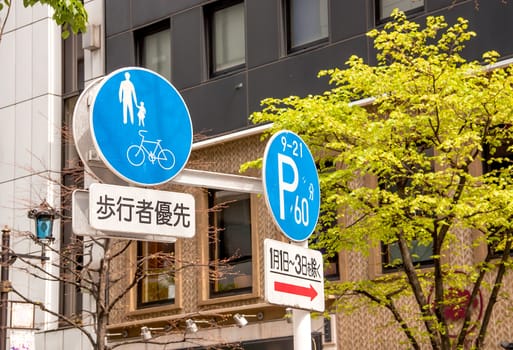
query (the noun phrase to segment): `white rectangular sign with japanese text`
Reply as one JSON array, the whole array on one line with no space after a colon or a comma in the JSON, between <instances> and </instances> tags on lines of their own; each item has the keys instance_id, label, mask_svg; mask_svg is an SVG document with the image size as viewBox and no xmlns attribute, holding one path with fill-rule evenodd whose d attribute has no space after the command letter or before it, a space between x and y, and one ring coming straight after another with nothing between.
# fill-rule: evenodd
<instances>
[{"instance_id":1,"label":"white rectangular sign with japanese text","mask_svg":"<svg viewBox=\"0 0 513 350\"><path fill-rule=\"evenodd\" d=\"M89 218L90 226L98 230L121 232L129 232L189 238L193 237L195 233L195 204L194 197L190 194L130 187L94 183L89 188Z\"/></svg>"},{"instance_id":2,"label":"white rectangular sign with japanese text","mask_svg":"<svg viewBox=\"0 0 513 350\"><path fill-rule=\"evenodd\" d=\"M268 239L264 239L264 257L265 299L268 303L286 306L301 309L323 312L325 308L324 297L324 285L323 260L321 252L296 245Z\"/></svg>"}]
</instances>

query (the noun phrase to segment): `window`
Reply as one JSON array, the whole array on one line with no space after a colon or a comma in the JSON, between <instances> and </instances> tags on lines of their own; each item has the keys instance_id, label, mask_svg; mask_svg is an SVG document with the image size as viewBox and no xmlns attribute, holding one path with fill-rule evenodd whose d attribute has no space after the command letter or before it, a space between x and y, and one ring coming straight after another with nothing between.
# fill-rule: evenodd
<instances>
[{"instance_id":1,"label":"window","mask_svg":"<svg viewBox=\"0 0 513 350\"><path fill-rule=\"evenodd\" d=\"M321 211L319 219L319 223L321 223L319 231L316 234L312 235L311 242L314 247L317 243L319 234L326 233L329 229L334 228L338 225L338 216L336 210L330 210L326 211ZM318 249L323 255L325 260L324 263L324 277L328 280L340 280L339 261L339 254L335 253L327 258L325 257L326 249L320 248L322 249ZM332 159L327 159L322 162L317 162L316 165L319 175L329 174L336 171L336 165ZM327 199L322 198L323 193L321 193L321 202L323 202Z\"/></svg>"},{"instance_id":2,"label":"window","mask_svg":"<svg viewBox=\"0 0 513 350\"><path fill-rule=\"evenodd\" d=\"M61 212L62 216L61 225L60 267L59 300L59 313L72 320L79 321L82 314L82 299L80 273L83 266L83 239L73 233L71 219L72 195L73 189L83 188L84 170L73 141L72 122L73 112L80 93L84 88L84 54L82 48L82 34L72 35L62 42L63 48L63 63L62 67L63 83L63 107L61 141L61 180L62 184L61 197ZM58 326L70 326L66 322L60 321Z\"/></svg>"},{"instance_id":3,"label":"window","mask_svg":"<svg viewBox=\"0 0 513 350\"><path fill-rule=\"evenodd\" d=\"M416 10L423 8L424 4L424 0L378 0L379 5L379 20L383 20L389 17L392 11L396 8L404 12L408 12Z\"/></svg>"},{"instance_id":4,"label":"window","mask_svg":"<svg viewBox=\"0 0 513 350\"><path fill-rule=\"evenodd\" d=\"M386 175L378 180L379 187L386 191L394 193L401 193L410 192L410 197L414 193L423 194L427 190L422 186L416 186L412 184L411 177L407 176L403 178L395 177L389 182ZM433 246L432 242L422 244L413 238L410 242L410 252L412 256L412 262L419 267L433 265ZM382 244L382 262L383 272L389 272L397 270L402 264L402 259L398 242L387 244ZM415 149L409 151L416 153L424 160L430 160L427 166L413 161L407 165L409 169L415 173L435 172L435 165L433 160L434 154L434 148L428 148L426 144L418 144ZM422 211L415 211L416 215L423 216Z\"/></svg>"},{"instance_id":5,"label":"window","mask_svg":"<svg viewBox=\"0 0 513 350\"><path fill-rule=\"evenodd\" d=\"M171 77L171 43L169 22L168 20L136 32L136 38L138 53L138 64L143 67L147 68L158 73L170 81Z\"/></svg>"},{"instance_id":6,"label":"window","mask_svg":"<svg viewBox=\"0 0 513 350\"><path fill-rule=\"evenodd\" d=\"M250 198L249 194L226 191L209 191L209 205L211 234L209 238L209 258L212 270L211 274L214 278L210 284L210 296L213 297L252 292L252 244Z\"/></svg>"},{"instance_id":7,"label":"window","mask_svg":"<svg viewBox=\"0 0 513 350\"><path fill-rule=\"evenodd\" d=\"M73 35L68 36L68 38L62 42L63 48L63 63L62 67L63 71L63 95L67 96L78 95L84 88L84 51L82 48L82 34Z\"/></svg>"},{"instance_id":8,"label":"window","mask_svg":"<svg viewBox=\"0 0 513 350\"><path fill-rule=\"evenodd\" d=\"M79 97L75 95L64 100L63 108L62 143L62 182L65 190L62 191L61 205L63 218L61 228L62 232L60 278L61 276L60 291L60 313L68 318L76 320L80 319L82 310L82 296L80 286L80 272L83 262L83 248L82 239L73 233L71 220L72 190L83 187L83 166L80 160L72 139L72 131L71 124L74 108ZM62 322L62 326L67 326L68 324Z\"/></svg>"},{"instance_id":9,"label":"window","mask_svg":"<svg viewBox=\"0 0 513 350\"><path fill-rule=\"evenodd\" d=\"M174 243L144 242L138 242L137 250L138 260L142 262L141 267L141 273L143 276L137 287L137 307L139 308L163 304L173 303L175 299L175 281L174 277L175 267L174 252L175 250Z\"/></svg>"},{"instance_id":10,"label":"window","mask_svg":"<svg viewBox=\"0 0 513 350\"><path fill-rule=\"evenodd\" d=\"M327 258L324 256L325 252L325 249L317 249L323 254L324 264L323 273L324 271L324 278L327 280L332 280L332 281L340 279L339 262L339 254L335 253ZM316 237L312 238L312 242L315 246L316 241ZM315 249L317 248L312 248Z\"/></svg>"},{"instance_id":11,"label":"window","mask_svg":"<svg viewBox=\"0 0 513 350\"><path fill-rule=\"evenodd\" d=\"M288 0L287 17L288 47L289 51L302 48L308 45L315 44L328 38L328 0Z\"/></svg>"},{"instance_id":12,"label":"window","mask_svg":"<svg viewBox=\"0 0 513 350\"><path fill-rule=\"evenodd\" d=\"M206 17L209 22L209 31L210 59L211 73L215 75L224 72L229 71L243 67L246 61L245 52L245 25L244 2L217 2L212 6L206 8Z\"/></svg>"},{"instance_id":13,"label":"window","mask_svg":"<svg viewBox=\"0 0 513 350\"><path fill-rule=\"evenodd\" d=\"M502 141L500 145L494 147L487 143L483 144L482 161L482 171L484 175L488 175L492 178L501 178L504 176L509 176L509 167L511 167L513 163L513 152L511 148L513 145L513 140L507 138ZM504 247L504 235L503 233L504 227L499 227L489 224L488 225L489 237L488 244L488 248L493 256L500 257L504 251L502 247ZM503 131L509 129L510 126L501 125L492 129L495 133L500 135Z\"/></svg>"},{"instance_id":14,"label":"window","mask_svg":"<svg viewBox=\"0 0 513 350\"><path fill-rule=\"evenodd\" d=\"M418 266L427 266L432 265L433 261L432 254L433 256L433 248L432 243L427 245L423 245L413 239L410 249L412 256L412 262ZM383 267L384 271L392 271L397 269L402 263L402 259L398 243L387 244L389 245L382 244L383 254Z\"/></svg>"},{"instance_id":15,"label":"window","mask_svg":"<svg viewBox=\"0 0 513 350\"><path fill-rule=\"evenodd\" d=\"M334 255L328 258L327 263L324 267L324 277L328 280L336 280L340 279L339 264L338 259L339 261L339 257L338 253L335 253Z\"/></svg>"},{"instance_id":16,"label":"window","mask_svg":"<svg viewBox=\"0 0 513 350\"><path fill-rule=\"evenodd\" d=\"M483 174L503 171L509 166L513 163L513 153L510 148L513 146L513 140L505 140L500 146L496 147L492 147L488 144L484 144L483 149L483 159L482 164L483 170Z\"/></svg>"}]
</instances>

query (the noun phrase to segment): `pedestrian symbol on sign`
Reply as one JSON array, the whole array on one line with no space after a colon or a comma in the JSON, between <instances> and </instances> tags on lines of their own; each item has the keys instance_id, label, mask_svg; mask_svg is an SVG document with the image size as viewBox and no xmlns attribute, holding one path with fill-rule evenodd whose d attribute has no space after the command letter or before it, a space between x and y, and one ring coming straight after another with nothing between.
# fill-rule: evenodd
<instances>
[{"instance_id":1,"label":"pedestrian symbol on sign","mask_svg":"<svg viewBox=\"0 0 513 350\"><path fill-rule=\"evenodd\" d=\"M163 76L143 68L134 67L121 69L110 74L101 83L91 109L91 132L94 143L102 159L111 170L125 180L142 185L156 185L168 181L180 172L187 162L192 146L192 125L187 107L176 89Z\"/></svg>"}]
</instances>

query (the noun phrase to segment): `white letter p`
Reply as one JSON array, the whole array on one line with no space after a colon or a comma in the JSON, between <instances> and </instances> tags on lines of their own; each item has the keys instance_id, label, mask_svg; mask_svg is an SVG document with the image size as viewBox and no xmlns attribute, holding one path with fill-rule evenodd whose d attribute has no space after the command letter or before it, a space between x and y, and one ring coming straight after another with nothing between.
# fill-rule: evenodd
<instances>
[{"instance_id":1,"label":"white letter p","mask_svg":"<svg viewBox=\"0 0 513 350\"><path fill-rule=\"evenodd\" d=\"M279 190L280 212L280 219L283 220L285 219L284 196L284 191L292 192L296 190L298 185L298 170L296 164L292 158L283 154L278 153L278 172ZM284 181L283 169L284 163L290 166L294 174L293 181L290 183Z\"/></svg>"}]
</instances>

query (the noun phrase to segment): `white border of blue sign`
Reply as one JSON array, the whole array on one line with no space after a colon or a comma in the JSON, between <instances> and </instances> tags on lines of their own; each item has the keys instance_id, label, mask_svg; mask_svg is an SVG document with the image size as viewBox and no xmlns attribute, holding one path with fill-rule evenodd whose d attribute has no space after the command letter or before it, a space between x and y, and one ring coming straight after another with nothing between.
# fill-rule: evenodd
<instances>
[{"instance_id":1,"label":"white border of blue sign","mask_svg":"<svg viewBox=\"0 0 513 350\"><path fill-rule=\"evenodd\" d=\"M314 231L319 217L320 205L320 187L316 164L310 151L302 139L292 131L282 130L271 137L266 146L263 159L262 178L266 202L276 223L283 233L290 239L297 242L307 240Z\"/></svg>"},{"instance_id":2,"label":"white border of blue sign","mask_svg":"<svg viewBox=\"0 0 513 350\"><path fill-rule=\"evenodd\" d=\"M193 135L191 118L187 107L182 97L174 86L166 79L157 73L143 67L123 67L104 77L92 102L90 113L90 127L93 143L105 165L115 174L124 180L138 185L151 186L166 183L181 172L188 161L191 152Z\"/></svg>"}]
</instances>

